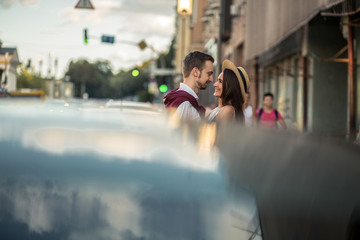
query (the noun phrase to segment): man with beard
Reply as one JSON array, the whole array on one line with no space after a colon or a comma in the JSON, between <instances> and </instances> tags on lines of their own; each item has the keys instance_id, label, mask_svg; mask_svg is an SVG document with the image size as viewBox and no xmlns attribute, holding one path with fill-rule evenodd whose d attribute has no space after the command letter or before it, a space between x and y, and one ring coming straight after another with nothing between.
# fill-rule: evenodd
<instances>
[{"instance_id":1,"label":"man with beard","mask_svg":"<svg viewBox=\"0 0 360 240\"><path fill-rule=\"evenodd\" d=\"M200 120L204 117L205 113L205 108L198 104L198 98L197 94L200 89L206 89L207 85L211 82L213 82L213 68L214 59L209 55L198 51L194 51L189 53L183 60L183 78L185 80L181 83L179 88L173 90L166 95L163 100L166 108L172 108L176 109L175 114L183 121L195 121Z\"/></svg>"}]
</instances>

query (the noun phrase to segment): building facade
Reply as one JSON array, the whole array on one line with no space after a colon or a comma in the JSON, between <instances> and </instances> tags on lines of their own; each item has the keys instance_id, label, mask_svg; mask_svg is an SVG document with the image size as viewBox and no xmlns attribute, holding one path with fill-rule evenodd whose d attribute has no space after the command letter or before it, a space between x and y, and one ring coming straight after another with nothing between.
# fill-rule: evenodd
<instances>
[{"instance_id":1,"label":"building facade","mask_svg":"<svg viewBox=\"0 0 360 240\"><path fill-rule=\"evenodd\" d=\"M262 94L269 91L274 93L276 106L283 114L288 125L293 129L310 131L315 133L343 137L354 134L359 123L359 92L352 84L356 84L354 72L349 70L350 65L355 64L353 54L358 53L359 50L352 47L358 38L358 31L354 31L354 26L346 20L357 21L358 16L359 3L355 1L337 1L333 0L321 1L310 1L288 2L273 0L265 2L254 0L247 2L245 41L245 62L258 72L258 80L257 93L258 103L262 103ZM349 37L349 31L356 33ZM255 67L254 61L258 63L258 67Z\"/></svg>"},{"instance_id":2,"label":"building facade","mask_svg":"<svg viewBox=\"0 0 360 240\"><path fill-rule=\"evenodd\" d=\"M8 92L15 91L17 86L16 85L16 67L20 64L18 55L17 50L16 48L4 48L0 47L0 86L4 91Z\"/></svg>"},{"instance_id":3,"label":"building facade","mask_svg":"<svg viewBox=\"0 0 360 240\"><path fill-rule=\"evenodd\" d=\"M274 105L282 113L289 128L298 131L309 131L317 134L351 138L359 129L360 121L360 55L360 2L353 0L308 0L304 1L258 0L194 0L194 14L188 24L191 36L187 36L191 41L189 50L200 50L210 53L215 59L215 80L221 69L221 62L225 59L229 59L237 65L245 68L250 78L251 83L250 92L251 98L250 102L256 109L262 106L264 92L272 92L275 97ZM210 86L208 90L200 93L201 104L208 105L216 102L212 96L213 90Z\"/></svg>"},{"instance_id":4,"label":"building facade","mask_svg":"<svg viewBox=\"0 0 360 240\"><path fill-rule=\"evenodd\" d=\"M192 51L201 51L207 53L213 57L215 61L214 63L215 69L217 69L218 55L218 44L217 40L219 33L219 15L221 3L217 0L192 0L192 10L191 14L177 14L176 19L176 42L175 46L176 50L175 63L175 67L177 75L175 78L175 88L182 80L182 61L187 54ZM201 104L207 106L215 104L216 100L213 96L214 88L212 84L209 84L207 89L203 90L198 93L200 100L199 100ZM218 73L214 72L214 78L215 80Z\"/></svg>"}]
</instances>

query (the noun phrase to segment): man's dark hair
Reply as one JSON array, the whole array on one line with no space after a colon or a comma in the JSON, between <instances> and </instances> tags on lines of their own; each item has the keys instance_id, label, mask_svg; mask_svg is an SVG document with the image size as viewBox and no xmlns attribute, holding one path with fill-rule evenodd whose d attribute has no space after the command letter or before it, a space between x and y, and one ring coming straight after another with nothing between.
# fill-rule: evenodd
<instances>
[{"instance_id":1,"label":"man's dark hair","mask_svg":"<svg viewBox=\"0 0 360 240\"><path fill-rule=\"evenodd\" d=\"M205 53L197 51L192 51L194 52L191 52L184 58L183 63L183 73L184 77L188 77L190 74L193 68L196 67L197 67L201 72L204 67L206 61L212 61L210 62L214 63L214 61L213 57Z\"/></svg>"},{"instance_id":2,"label":"man's dark hair","mask_svg":"<svg viewBox=\"0 0 360 240\"><path fill-rule=\"evenodd\" d=\"M268 92L266 94L265 92L263 99L265 99L265 97L270 96L273 100L274 98L274 97L272 93Z\"/></svg>"}]
</instances>

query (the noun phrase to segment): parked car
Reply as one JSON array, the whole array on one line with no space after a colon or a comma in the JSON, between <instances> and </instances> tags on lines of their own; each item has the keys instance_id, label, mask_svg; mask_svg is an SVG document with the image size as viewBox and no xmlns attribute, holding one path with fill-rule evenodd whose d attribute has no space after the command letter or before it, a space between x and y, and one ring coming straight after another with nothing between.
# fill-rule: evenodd
<instances>
[{"instance_id":1,"label":"parked car","mask_svg":"<svg viewBox=\"0 0 360 240\"><path fill-rule=\"evenodd\" d=\"M126 101L127 100L116 100L110 99L105 103L105 107L108 108L114 109L118 109L122 111L134 111L139 112L141 111L151 113L149 112L159 113L157 112L162 112L163 108L155 104L154 104L147 102Z\"/></svg>"},{"instance_id":2,"label":"parked car","mask_svg":"<svg viewBox=\"0 0 360 240\"><path fill-rule=\"evenodd\" d=\"M197 140L190 135L182 135L179 130L168 127L168 116L161 114L148 114L141 111L112 111L107 108L77 108L73 111L59 111L33 105L12 108L11 101L5 106L0 104L0 235L2 239L192 239L247 239L251 236L261 240L261 233L257 216L256 204L250 193L238 190L235 194L230 191L226 172L220 167L218 156L210 151L198 148Z\"/></svg>"},{"instance_id":3,"label":"parked car","mask_svg":"<svg viewBox=\"0 0 360 240\"><path fill-rule=\"evenodd\" d=\"M51 104L52 111L35 103L25 103L9 101L0 103L0 235L2 239L119 239L130 240L139 239L334 239L358 239L360 226L360 196L358 184L360 180L360 147L342 140L305 134L245 128L241 126L205 124L195 125L177 125L172 123L172 118L162 112L143 111L136 108L128 111L105 107L102 101L98 103L75 104L72 111L59 111Z\"/></svg>"}]
</instances>

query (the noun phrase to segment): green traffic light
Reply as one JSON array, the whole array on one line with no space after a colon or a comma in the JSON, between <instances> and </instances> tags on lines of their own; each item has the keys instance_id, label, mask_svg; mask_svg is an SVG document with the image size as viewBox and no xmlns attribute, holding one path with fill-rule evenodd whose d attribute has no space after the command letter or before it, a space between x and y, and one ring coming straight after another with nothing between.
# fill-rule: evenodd
<instances>
[{"instance_id":1,"label":"green traffic light","mask_svg":"<svg viewBox=\"0 0 360 240\"><path fill-rule=\"evenodd\" d=\"M159 87L160 92L164 93L167 92L168 88L167 85L163 84Z\"/></svg>"},{"instance_id":2,"label":"green traffic light","mask_svg":"<svg viewBox=\"0 0 360 240\"><path fill-rule=\"evenodd\" d=\"M133 70L132 71L132 75L133 77L137 77L139 74L139 70L135 69Z\"/></svg>"},{"instance_id":3,"label":"green traffic light","mask_svg":"<svg viewBox=\"0 0 360 240\"><path fill-rule=\"evenodd\" d=\"M88 31L85 27L84 32L84 41L85 45L88 44Z\"/></svg>"}]
</instances>

